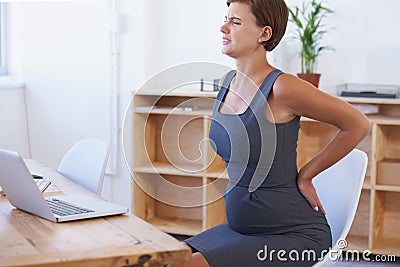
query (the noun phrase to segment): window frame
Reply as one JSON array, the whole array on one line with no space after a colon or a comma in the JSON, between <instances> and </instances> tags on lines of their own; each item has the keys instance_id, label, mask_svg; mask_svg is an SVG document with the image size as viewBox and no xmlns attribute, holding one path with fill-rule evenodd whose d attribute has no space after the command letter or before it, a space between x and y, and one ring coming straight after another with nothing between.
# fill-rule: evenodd
<instances>
[{"instance_id":1,"label":"window frame","mask_svg":"<svg viewBox=\"0 0 400 267\"><path fill-rule=\"evenodd\" d=\"M0 2L0 76L4 76L8 75L7 68L7 59L6 34L6 7L6 3L2 2Z\"/></svg>"}]
</instances>

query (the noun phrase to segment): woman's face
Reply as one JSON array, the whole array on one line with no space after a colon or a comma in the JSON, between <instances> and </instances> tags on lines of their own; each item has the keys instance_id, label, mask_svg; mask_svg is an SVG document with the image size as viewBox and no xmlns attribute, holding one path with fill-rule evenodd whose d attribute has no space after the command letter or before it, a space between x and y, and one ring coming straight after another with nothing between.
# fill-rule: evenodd
<instances>
[{"instance_id":1,"label":"woman's face","mask_svg":"<svg viewBox=\"0 0 400 267\"><path fill-rule=\"evenodd\" d=\"M219 28L222 33L222 53L223 53L234 58L238 58L250 54L259 49L264 49L262 45L258 42L263 29L256 24L256 18L252 13L249 5L243 3L235 2L229 5L224 24Z\"/></svg>"}]
</instances>

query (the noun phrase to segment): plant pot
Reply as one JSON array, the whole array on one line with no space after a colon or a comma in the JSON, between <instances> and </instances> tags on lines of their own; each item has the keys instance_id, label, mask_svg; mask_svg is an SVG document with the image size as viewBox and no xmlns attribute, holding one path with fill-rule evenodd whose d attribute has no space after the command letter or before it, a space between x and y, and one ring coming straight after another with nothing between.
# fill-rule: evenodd
<instances>
[{"instance_id":1,"label":"plant pot","mask_svg":"<svg viewBox=\"0 0 400 267\"><path fill-rule=\"evenodd\" d=\"M316 87L318 88L319 84L319 82L321 74L317 73L306 74L302 73L298 73L297 76L301 79L306 81L310 83Z\"/></svg>"}]
</instances>

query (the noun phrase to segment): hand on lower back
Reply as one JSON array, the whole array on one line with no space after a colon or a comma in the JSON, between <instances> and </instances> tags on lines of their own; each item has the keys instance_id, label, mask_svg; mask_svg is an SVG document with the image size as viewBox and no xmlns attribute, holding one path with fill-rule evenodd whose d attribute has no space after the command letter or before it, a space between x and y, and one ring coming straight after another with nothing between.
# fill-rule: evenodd
<instances>
[{"instance_id":1,"label":"hand on lower back","mask_svg":"<svg viewBox=\"0 0 400 267\"><path fill-rule=\"evenodd\" d=\"M310 178L301 176L301 173L299 173L297 184L299 189L302 194L306 199L314 210L317 211L320 209L323 213L323 214L327 214L326 213L319 199L315 188Z\"/></svg>"}]
</instances>

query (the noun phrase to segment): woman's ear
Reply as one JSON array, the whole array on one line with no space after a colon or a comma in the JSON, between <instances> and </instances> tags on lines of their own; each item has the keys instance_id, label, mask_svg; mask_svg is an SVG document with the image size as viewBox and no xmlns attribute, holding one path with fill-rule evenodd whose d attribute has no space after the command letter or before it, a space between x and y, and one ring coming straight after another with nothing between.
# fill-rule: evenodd
<instances>
[{"instance_id":1,"label":"woman's ear","mask_svg":"<svg viewBox=\"0 0 400 267\"><path fill-rule=\"evenodd\" d=\"M261 43L268 41L272 36L272 28L270 26L266 26L262 28L262 33L261 31L259 39L258 41Z\"/></svg>"}]
</instances>

